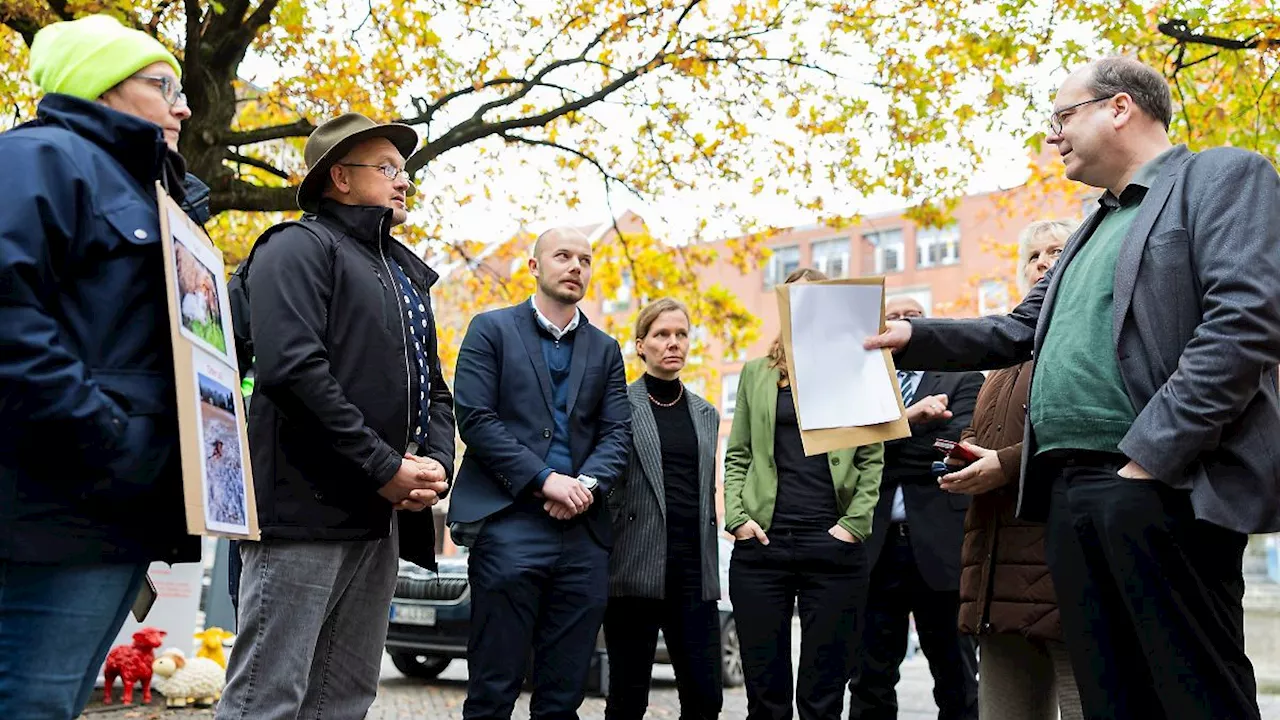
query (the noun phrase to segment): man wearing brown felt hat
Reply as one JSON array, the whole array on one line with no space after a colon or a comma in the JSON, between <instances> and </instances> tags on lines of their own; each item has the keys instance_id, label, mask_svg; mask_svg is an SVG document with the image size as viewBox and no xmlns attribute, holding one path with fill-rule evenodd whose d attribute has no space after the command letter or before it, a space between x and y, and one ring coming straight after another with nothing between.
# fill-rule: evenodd
<instances>
[{"instance_id":1,"label":"man wearing brown felt hat","mask_svg":"<svg viewBox=\"0 0 1280 720\"><path fill-rule=\"evenodd\" d=\"M318 127L305 146L308 172L297 193L304 219L272 227L258 240L231 291L239 354L252 359L256 377L248 427L262 542L241 544L243 567L239 598L239 637L228 664L228 686L217 711L217 718L363 718L375 697L398 556L434 569L434 527L429 510L448 490L453 471L455 425L450 392L441 375L429 290L439 276L389 231L407 220L406 198L415 192L403 165L419 141L412 127L378 123L350 112Z\"/></svg>"}]
</instances>

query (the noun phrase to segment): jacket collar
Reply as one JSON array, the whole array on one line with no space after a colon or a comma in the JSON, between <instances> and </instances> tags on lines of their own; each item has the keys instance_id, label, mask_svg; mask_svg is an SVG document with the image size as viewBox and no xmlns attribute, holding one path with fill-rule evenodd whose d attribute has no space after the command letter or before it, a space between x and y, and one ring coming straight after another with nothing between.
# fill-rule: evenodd
<instances>
[{"instance_id":1,"label":"jacket collar","mask_svg":"<svg viewBox=\"0 0 1280 720\"><path fill-rule=\"evenodd\" d=\"M381 247L414 282L428 289L438 281L439 275L433 270L414 252L394 238L390 233L392 210L386 207L346 205L327 198L321 198L316 218L333 226L339 231L376 250Z\"/></svg>"},{"instance_id":2,"label":"jacket collar","mask_svg":"<svg viewBox=\"0 0 1280 720\"><path fill-rule=\"evenodd\" d=\"M39 103L34 125L58 127L69 131L99 146L143 186L150 188L162 175L168 156L180 157L170 151L159 126L135 116L114 110L100 103L61 94L48 94ZM180 187L171 194L182 192Z\"/></svg>"},{"instance_id":3,"label":"jacket collar","mask_svg":"<svg viewBox=\"0 0 1280 720\"><path fill-rule=\"evenodd\" d=\"M392 209L378 206L346 205L324 197L319 203L317 216L336 224L341 231L361 242L376 248L390 238Z\"/></svg>"}]
</instances>

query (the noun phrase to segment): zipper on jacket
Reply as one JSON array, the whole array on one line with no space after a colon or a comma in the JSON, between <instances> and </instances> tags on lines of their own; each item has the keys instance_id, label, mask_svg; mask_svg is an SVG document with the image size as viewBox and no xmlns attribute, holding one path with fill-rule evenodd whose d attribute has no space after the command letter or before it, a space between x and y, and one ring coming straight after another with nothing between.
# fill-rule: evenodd
<instances>
[{"instance_id":1,"label":"zipper on jacket","mask_svg":"<svg viewBox=\"0 0 1280 720\"><path fill-rule=\"evenodd\" d=\"M409 342L405 332L405 309L401 306L399 289L395 289L394 294L402 335L402 340L405 350L404 354L406 385L406 420L404 445L407 449L411 438L410 434L414 426L412 420L411 372L408 346ZM378 242L380 258L389 278L395 277L385 256L383 238L383 233L385 225L385 216L379 223Z\"/></svg>"},{"instance_id":2,"label":"zipper on jacket","mask_svg":"<svg viewBox=\"0 0 1280 720\"><path fill-rule=\"evenodd\" d=\"M996 564L997 558L998 538L1000 530L1000 517L996 515L991 530L990 547L987 558L988 574L983 605L978 630L978 635L985 635L991 631L990 620L990 612L993 601L995 578L997 570Z\"/></svg>"}]
</instances>

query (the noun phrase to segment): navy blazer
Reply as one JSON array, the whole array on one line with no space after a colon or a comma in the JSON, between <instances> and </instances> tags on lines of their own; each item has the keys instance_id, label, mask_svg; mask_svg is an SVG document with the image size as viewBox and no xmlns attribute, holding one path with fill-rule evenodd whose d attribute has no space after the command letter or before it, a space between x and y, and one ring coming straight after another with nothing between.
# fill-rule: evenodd
<instances>
[{"instance_id":1,"label":"navy blazer","mask_svg":"<svg viewBox=\"0 0 1280 720\"><path fill-rule=\"evenodd\" d=\"M546 460L554 426L551 382L541 346L532 301L475 316L460 347L455 376L454 396L459 435L467 448L451 493L449 522L476 522L508 508L518 497L533 492L535 477L548 467ZM618 342L582 317L575 336L568 382L569 443L574 473L592 476L599 480L594 503L585 517L595 538L607 547L611 544L612 530L604 499L627 468L631 439L631 409L627 394L624 365Z\"/></svg>"}]
</instances>

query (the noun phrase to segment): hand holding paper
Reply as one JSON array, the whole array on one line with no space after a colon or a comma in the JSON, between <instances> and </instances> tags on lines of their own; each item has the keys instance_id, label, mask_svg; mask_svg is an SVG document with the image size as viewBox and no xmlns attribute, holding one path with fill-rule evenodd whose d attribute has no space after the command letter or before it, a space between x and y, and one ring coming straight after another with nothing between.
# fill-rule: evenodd
<instances>
[{"instance_id":1,"label":"hand holding paper","mask_svg":"<svg viewBox=\"0 0 1280 720\"><path fill-rule=\"evenodd\" d=\"M911 339L912 329L910 321L892 320L886 322L886 328L884 332L868 337L864 340L863 347L868 350L879 349L890 349L895 354L905 348Z\"/></svg>"}]
</instances>

